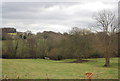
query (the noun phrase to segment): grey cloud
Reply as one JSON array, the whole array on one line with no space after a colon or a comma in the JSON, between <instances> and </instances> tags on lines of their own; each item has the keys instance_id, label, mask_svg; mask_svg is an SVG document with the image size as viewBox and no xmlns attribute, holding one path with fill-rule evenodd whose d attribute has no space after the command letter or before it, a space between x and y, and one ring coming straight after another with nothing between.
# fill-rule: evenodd
<instances>
[{"instance_id":1,"label":"grey cloud","mask_svg":"<svg viewBox=\"0 0 120 81\"><path fill-rule=\"evenodd\" d=\"M45 1L41 0L5 0L2 2L89 2L89 0L43 0ZM90 0L90 2L98 1L107 2L116 2L117 1L118 2L120 0L108 0L110 1L106 0Z\"/></svg>"},{"instance_id":2,"label":"grey cloud","mask_svg":"<svg viewBox=\"0 0 120 81\"><path fill-rule=\"evenodd\" d=\"M90 9L88 9L84 10L84 3L89 3L85 1L87 0L84 1L79 3L73 2L58 3L58 2L25 2L4 2L2 7L3 11L2 10L3 18L3 26L15 26L17 29L22 31L30 29L31 30L34 32L40 30L38 31L49 30L58 31L63 32L72 27L76 26L80 27L84 27L88 25L91 22L93 22L92 17L93 13L97 12ZM106 4L111 4L113 3L113 6L117 5L115 3L111 2L105 3L104 1L104 6ZM56 28L57 26L58 25L62 25L57 27L61 27L61 29ZM48 26L45 24L50 24L51 26L46 27ZM82 7L78 5L83 5ZM40 24L44 24L43 26ZM78 6L78 7L76 6L77 4ZM99 1L101 0L96 0ZM93 1L95 0L91 0ZM105 1L107 2L106 0ZM52 26L54 27L51 27Z\"/></svg>"},{"instance_id":3,"label":"grey cloud","mask_svg":"<svg viewBox=\"0 0 120 81\"><path fill-rule=\"evenodd\" d=\"M65 19L63 18L68 16L63 14L65 13L63 11L62 14L58 12L56 13L57 12L47 13L41 13L44 12L45 9L49 8L55 6L53 5L61 6L64 4L62 3L35 3L27 2L29 3L25 2L17 3L18 2L13 2L11 3L4 3L3 6L3 18L6 19ZM65 5L70 6L73 4L76 4L74 3L66 3L63 5L67 6Z\"/></svg>"}]
</instances>

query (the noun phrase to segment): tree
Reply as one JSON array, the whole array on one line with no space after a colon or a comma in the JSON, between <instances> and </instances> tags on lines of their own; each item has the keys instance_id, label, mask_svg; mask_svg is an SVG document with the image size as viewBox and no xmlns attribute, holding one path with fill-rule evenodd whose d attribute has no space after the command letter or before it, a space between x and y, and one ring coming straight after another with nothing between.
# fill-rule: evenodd
<instances>
[{"instance_id":1,"label":"tree","mask_svg":"<svg viewBox=\"0 0 120 81\"><path fill-rule=\"evenodd\" d=\"M36 51L37 45L36 38L34 37L29 38L27 39L28 49L28 53L29 53L31 58L36 58Z\"/></svg>"},{"instance_id":2,"label":"tree","mask_svg":"<svg viewBox=\"0 0 120 81\"><path fill-rule=\"evenodd\" d=\"M2 56L5 58L16 58L17 51L18 47L18 41L17 44L15 40L7 40L6 42L5 40L2 46L5 48L2 48L3 54Z\"/></svg>"},{"instance_id":3,"label":"tree","mask_svg":"<svg viewBox=\"0 0 120 81\"><path fill-rule=\"evenodd\" d=\"M111 45L112 41L111 40L112 38L111 37L114 32L115 32L117 27L116 28L117 25L115 23L115 15L112 11L108 10L105 10L98 12L97 15L94 16L94 18L96 21L96 26L93 27L97 27L95 28L100 29L103 35L101 36L100 37L102 41L100 42L103 42L104 52L105 60L105 64L103 65L107 67L110 66L110 56L112 53Z\"/></svg>"},{"instance_id":4,"label":"tree","mask_svg":"<svg viewBox=\"0 0 120 81\"><path fill-rule=\"evenodd\" d=\"M88 34L91 32L87 32L89 31L85 29L81 29L76 27L74 28L70 31L71 37L70 35L70 40L68 41L71 41L70 46L72 48L74 56L77 58L81 61L82 61L82 58L88 57L88 53L89 54L91 49L90 42L88 38Z\"/></svg>"}]
</instances>

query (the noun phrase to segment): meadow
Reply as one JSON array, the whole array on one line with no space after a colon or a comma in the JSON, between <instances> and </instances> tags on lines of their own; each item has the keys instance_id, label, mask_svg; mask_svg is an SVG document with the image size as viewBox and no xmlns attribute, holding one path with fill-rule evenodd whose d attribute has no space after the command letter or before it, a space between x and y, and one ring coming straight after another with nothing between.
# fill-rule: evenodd
<instances>
[{"instance_id":1,"label":"meadow","mask_svg":"<svg viewBox=\"0 0 120 81\"><path fill-rule=\"evenodd\" d=\"M86 62L80 63L70 63L76 59L68 59L57 61L53 60L39 59L1 59L2 61L2 78L6 78L6 77L10 79L18 79L16 78L23 79L85 79L85 73L88 72L92 72L93 74L93 79L118 79L118 58L111 58L111 66L109 67L103 67L104 62L104 58L97 58L93 59L86 59L90 61Z\"/></svg>"}]
</instances>

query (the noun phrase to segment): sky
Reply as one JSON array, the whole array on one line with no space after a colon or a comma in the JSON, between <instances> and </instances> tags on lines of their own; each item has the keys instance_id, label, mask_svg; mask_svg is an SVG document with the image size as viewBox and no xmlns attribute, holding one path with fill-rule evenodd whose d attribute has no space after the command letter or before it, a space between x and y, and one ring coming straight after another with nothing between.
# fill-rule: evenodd
<instances>
[{"instance_id":1,"label":"sky","mask_svg":"<svg viewBox=\"0 0 120 81\"><path fill-rule=\"evenodd\" d=\"M2 13L2 23L2 27L13 27L17 29L17 31L21 31L23 32L29 30L33 32L34 33L46 31L51 31L64 33L62 32L68 32L74 27L84 28L88 28L90 24L95 22L93 18L93 15L99 11L106 9L110 9L111 10L116 14L118 13L118 0L79 0L79 2L68 2L70 1L65 2L65 0L62 0L62 2L53 2L55 1L49 2L38 2L40 1L32 2L18 2L13 0L12 2L9 2L6 0L6 2L2 2L2 12L1 11L0 14Z\"/></svg>"}]
</instances>

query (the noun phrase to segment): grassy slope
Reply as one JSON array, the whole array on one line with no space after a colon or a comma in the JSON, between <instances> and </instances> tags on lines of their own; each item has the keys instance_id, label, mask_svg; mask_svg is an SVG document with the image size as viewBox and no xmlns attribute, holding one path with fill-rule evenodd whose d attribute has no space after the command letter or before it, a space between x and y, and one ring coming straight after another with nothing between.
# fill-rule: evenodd
<instances>
[{"instance_id":1,"label":"grassy slope","mask_svg":"<svg viewBox=\"0 0 120 81\"><path fill-rule=\"evenodd\" d=\"M7 33L10 35L17 35L17 33Z\"/></svg>"},{"instance_id":2,"label":"grassy slope","mask_svg":"<svg viewBox=\"0 0 120 81\"><path fill-rule=\"evenodd\" d=\"M92 72L94 73L94 77L93 78L97 79L101 78L99 79L117 79L118 77L118 58L112 58L111 61L111 67L107 68L106 67L102 67L103 63L104 65L104 59L102 58L98 58L100 59L90 59L91 61L84 63L64 63L66 62L73 61L69 59L69 60L54 61L50 60L38 59L5 59L1 60L3 61L3 76L8 76L8 78L12 78L13 79L17 78L17 74L20 78L25 79L29 79L27 78L34 79L48 79L46 78L53 79L84 79L85 77L85 73L88 72ZM99 74L96 74L97 73Z\"/></svg>"}]
</instances>

